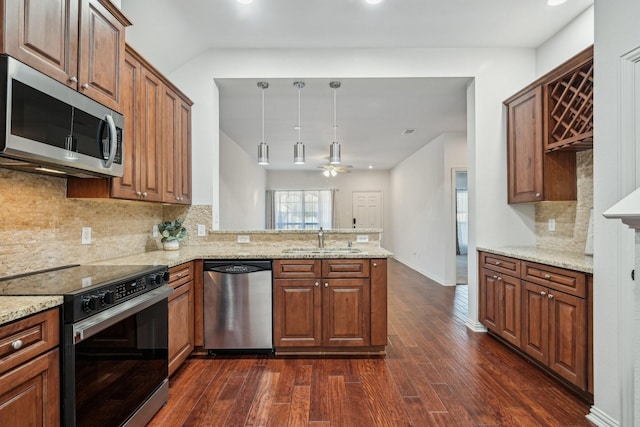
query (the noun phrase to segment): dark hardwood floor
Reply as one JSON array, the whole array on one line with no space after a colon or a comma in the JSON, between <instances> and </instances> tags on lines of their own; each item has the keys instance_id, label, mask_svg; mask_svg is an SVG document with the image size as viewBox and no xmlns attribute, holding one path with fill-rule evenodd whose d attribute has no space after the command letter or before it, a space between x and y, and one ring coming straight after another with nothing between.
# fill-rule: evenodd
<instances>
[{"instance_id":1,"label":"dark hardwood floor","mask_svg":"<svg viewBox=\"0 0 640 427\"><path fill-rule=\"evenodd\" d=\"M466 286L442 287L395 261L389 260L389 341L387 358L296 358L292 357L190 358L170 380L170 402L152 419L151 426L276 426L343 426L348 427L397 426L591 426L584 416L588 413L589 405L571 394L545 374L486 334L470 332L465 326L467 305Z\"/></svg>"}]
</instances>

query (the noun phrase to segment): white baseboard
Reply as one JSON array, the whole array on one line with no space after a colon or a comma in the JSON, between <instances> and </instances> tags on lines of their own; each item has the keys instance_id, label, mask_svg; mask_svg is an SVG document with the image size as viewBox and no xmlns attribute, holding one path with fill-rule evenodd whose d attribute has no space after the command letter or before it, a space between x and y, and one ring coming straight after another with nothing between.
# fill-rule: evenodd
<instances>
[{"instance_id":1,"label":"white baseboard","mask_svg":"<svg viewBox=\"0 0 640 427\"><path fill-rule=\"evenodd\" d=\"M418 267L394 255L394 259L398 261L406 266L419 273L441 286L456 286L456 284L446 284L437 279L436 279Z\"/></svg>"},{"instance_id":2,"label":"white baseboard","mask_svg":"<svg viewBox=\"0 0 640 427\"><path fill-rule=\"evenodd\" d=\"M465 326L469 329L474 332L481 333L485 333L487 332L487 328L481 323L477 321L471 320L473 319L469 319L465 322Z\"/></svg>"},{"instance_id":3,"label":"white baseboard","mask_svg":"<svg viewBox=\"0 0 640 427\"><path fill-rule=\"evenodd\" d=\"M589 414L585 417L597 426L600 427L620 427L619 422L615 420L594 406L592 406Z\"/></svg>"}]
</instances>

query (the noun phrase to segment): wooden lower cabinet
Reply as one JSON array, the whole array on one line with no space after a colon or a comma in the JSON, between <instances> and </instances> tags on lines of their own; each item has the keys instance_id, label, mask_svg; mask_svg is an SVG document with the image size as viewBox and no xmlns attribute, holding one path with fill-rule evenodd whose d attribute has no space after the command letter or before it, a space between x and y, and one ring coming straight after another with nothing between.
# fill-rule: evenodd
<instances>
[{"instance_id":1,"label":"wooden lower cabinet","mask_svg":"<svg viewBox=\"0 0 640 427\"><path fill-rule=\"evenodd\" d=\"M59 309L51 309L0 327L0 423L3 427L34 426L60 426L60 390L59 319ZM22 344L16 347L18 340Z\"/></svg>"},{"instance_id":2,"label":"wooden lower cabinet","mask_svg":"<svg viewBox=\"0 0 640 427\"><path fill-rule=\"evenodd\" d=\"M584 392L593 393L592 343L592 276L579 272L481 252L479 276L479 319L490 331L538 362L547 369ZM509 265L509 271L521 273L519 278L502 273L501 267Z\"/></svg>"},{"instance_id":3,"label":"wooden lower cabinet","mask_svg":"<svg viewBox=\"0 0 640 427\"><path fill-rule=\"evenodd\" d=\"M316 351L335 351L341 349L383 351L386 344L386 324L387 320L386 303L386 260L370 260L366 259L346 260L274 260L274 344L277 353L279 349L301 348Z\"/></svg>"},{"instance_id":4,"label":"wooden lower cabinet","mask_svg":"<svg viewBox=\"0 0 640 427\"><path fill-rule=\"evenodd\" d=\"M188 263L170 268L170 279L169 286L173 287L174 291L169 297L168 306L168 321L169 325L168 336L169 340L168 344L169 358L169 375L173 374L187 358L194 349L194 295L193 272L193 263Z\"/></svg>"},{"instance_id":5,"label":"wooden lower cabinet","mask_svg":"<svg viewBox=\"0 0 640 427\"><path fill-rule=\"evenodd\" d=\"M586 388L587 334L586 301L580 298L524 281L523 307L523 344L522 348L525 352L546 365L556 373L582 389Z\"/></svg>"},{"instance_id":6,"label":"wooden lower cabinet","mask_svg":"<svg viewBox=\"0 0 640 427\"><path fill-rule=\"evenodd\" d=\"M483 269L480 278L480 319L484 325L498 334L504 339L513 344L519 347L521 340L521 286L520 279L485 269Z\"/></svg>"}]
</instances>

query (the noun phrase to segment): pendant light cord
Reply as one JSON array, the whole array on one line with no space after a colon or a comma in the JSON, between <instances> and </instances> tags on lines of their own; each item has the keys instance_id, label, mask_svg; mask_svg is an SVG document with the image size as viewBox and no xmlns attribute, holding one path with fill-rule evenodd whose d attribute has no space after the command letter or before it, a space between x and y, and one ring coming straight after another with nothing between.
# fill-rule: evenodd
<instances>
[{"instance_id":1,"label":"pendant light cord","mask_svg":"<svg viewBox=\"0 0 640 427\"><path fill-rule=\"evenodd\" d=\"M298 90L298 142L301 142L301 91L299 87Z\"/></svg>"},{"instance_id":2,"label":"pendant light cord","mask_svg":"<svg viewBox=\"0 0 640 427\"><path fill-rule=\"evenodd\" d=\"M334 142L337 142L337 121L336 102L336 93L337 89L335 87L334 89Z\"/></svg>"},{"instance_id":3,"label":"pendant light cord","mask_svg":"<svg viewBox=\"0 0 640 427\"><path fill-rule=\"evenodd\" d=\"M264 132L265 127L264 110L264 93L265 89L263 87L262 89L262 143L264 143L265 137L264 139L265 130Z\"/></svg>"}]
</instances>

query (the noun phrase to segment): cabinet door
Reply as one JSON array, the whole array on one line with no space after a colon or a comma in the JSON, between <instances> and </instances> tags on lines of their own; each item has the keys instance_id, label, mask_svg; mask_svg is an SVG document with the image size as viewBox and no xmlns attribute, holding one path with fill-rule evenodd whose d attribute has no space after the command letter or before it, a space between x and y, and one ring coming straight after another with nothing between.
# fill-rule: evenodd
<instances>
[{"instance_id":1,"label":"cabinet door","mask_svg":"<svg viewBox=\"0 0 640 427\"><path fill-rule=\"evenodd\" d=\"M181 100L178 115L179 115L178 122L179 126L178 143L177 143L179 155L177 157L177 168L176 175L178 183L180 203L190 205L192 198L191 184L192 184L191 166L192 162L191 141L191 105Z\"/></svg>"},{"instance_id":2,"label":"cabinet door","mask_svg":"<svg viewBox=\"0 0 640 427\"><path fill-rule=\"evenodd\" d=\"M125 37L123 24L101 4L100 0L80 0L79 40L78 79L79 91L114 110L121 111L119 85L124 65Z\"/></svg>"},{"instance_id":3,"label":"cabinet door","mask_svg":"<svg viewBox=\"0 0 640 427\"><path fill-rule=\"evenodd\" d=\"M121 81L121 88L123 92L122 109L126 121L124 130L123 153L123 158L125 159L123 177L112 178L111 187L111 197L135 200L139 199L140 184L141 152L137 148L140 143L140 126L137 126L141 119L140 112L138 107L140 91L136 89L141 79L141 71L140 64L134 58L127 54L125 57L125 63L123 77Z\"/></svg>"},{"instance_id":4,"label":"cabinet door","mask_svg":"<svg viewBox=\"0 0 640 427\"><path fill-rule=\"evenodd\" d=\"M0 419L4 427L35 426L33 427L48 426L52 427L60 425L60 380L59 349L54 349L0 376Z\"/></svg>"},{"instance_id":5,"label":"cabinet door","mask_svg":"<svg viewBox=\"0 0 640 427\"><path fill-rule=\"evenodd\" d=\"M194 349L194 295L193 282L189 281L174 289L174 293L170 297L168 303L168 326L169 375L171 375L186 359Z\"/></svg>"},{"instance_id":6,"label":"cabinet door","mask_svg":"<svg viewBox=\"0 0 640 427\"><path fill-rule=\"evenodd\" d=\"M501 336L506 340L516 346L520 347L521 339L521 286L520 279L505 275L498 275L499 291L498 298L500 302L498 311L499 315L499 331Z\"/></svg>"},{"instance_id":7,"label":"cabinet door","mask_svg":"<svg viewBox=\"0 0 640 427\"><path fill-rule=\"evenodd\" d=\"M274 279L273 313L274 343L275 347L321 346L321 306L322 293L320 289L320 279Z\"/></svg>"},{"instance_id":8,"label":"cabinet door","mask_svg":"<svg viewBox=\"0 0 640 427\"><path fill-rule=\"evenodd\" d=\"M355 346L368 346L370 342L370 292L369 279L323 279L322 316L323 345L328 346L350 347Z\"/></svg>"},{"instance_id":9,"label":"cabinet door","mask_svg":"<svg viewBox=\"0 0 640 427\"><path fill-rule=\"evenodd\" d=\"M19 60L39 70L58 81L76 89L78 84L70 79L77 76L78 22L78 0L13 0L3 2L5 15L3 20L4 34L4 51Z\"/></svg>"},{"instance_id":10,"label":"cabinet door","mask_svg":"<svg viewBox=\"0 0 640 427\"><path fill-rule=\"evenodd\" d=\"M549 358L549 321L548 317L549 307L548 289L544 287L523 281L523 290L522 305L523 317L522 326L523 330L522 337L522 349L527 353L544 364L548 364Z\"/></svg>"},{"instance_id":11,"label":"cabinet door","mask_svg":"<svg viewBox=\"0 0 640 427\"><path fill-rule=\"evenodd\" d=\"M495 332L500 332L499 323L500 314L499 313L500 308L499 295L499 285L497 273L485 269L481 269L479 285L479 311L480 321L489 329Z\"/></svg>"},{"instance_id":12,"label":"cabinet door","mask_svg":"<svg viewBox=\"0 0 640 427\"><path fill-rule=\"evenodd\" d=\"M508 104L507 148L508 156L508 203L534 202L543 200L543 132L542 87L538 86L512 100Z\"/></svg>"},{"instance_id":13,"label":"cabinet door","mask_svg":"<svg viewBox=\"0 0 640 427\"><path fill-rule=\"evenodd\" d=\"M139 87L139 101L138 108L140 120L134 124L140 127L141 134L137 146L138 153L141 157L141 180L140 189L142 193L141 200L150 201L162 201L161 186L162 144L160 127L162 114L161 105L161 83L157 76L143 67Z\"/></svg>"},{"instance_id":14,"label":"cabinet door","mask_svg":"<svg viewBox=\"0 0 640 427\"><path fill-rule=\"evenodd\" d=\"M162 157L164 165L162 174L163 182L162 188L163 192L163 201L169 203L179 203L179 188L177 181L177 164L179 164L179 159L180 151L177 139L179 133L178 114L180 106L178 96L170 88L165 86L162 92L162 126Z\"/></svg>"},{"instance_id":15,"label":"cabinet door","mask_svg":"<svg viewBox=\"0 0 640 427\"><path fill-rule=\"evenodd\" d=\"M549 307L549 366L554 371L577 386L584 389L586 385L586 360L587 356L586 343L587 331L586 304L585 300L574 296L550 290L548 295Z\"/></svg>"}]
</instances>

